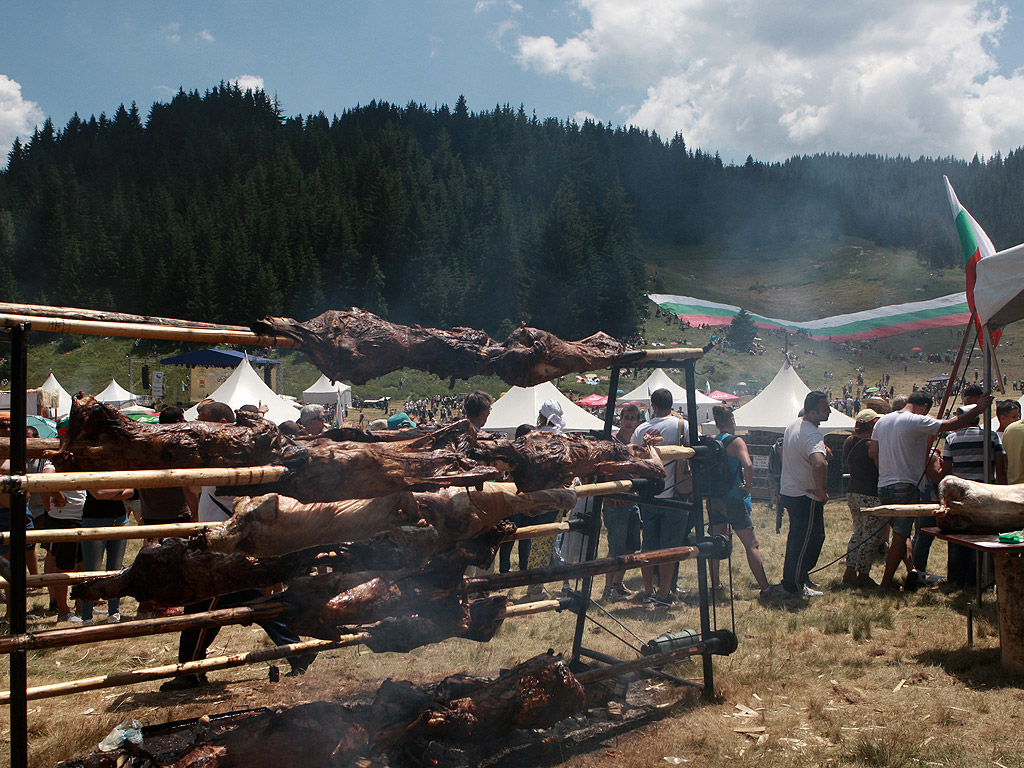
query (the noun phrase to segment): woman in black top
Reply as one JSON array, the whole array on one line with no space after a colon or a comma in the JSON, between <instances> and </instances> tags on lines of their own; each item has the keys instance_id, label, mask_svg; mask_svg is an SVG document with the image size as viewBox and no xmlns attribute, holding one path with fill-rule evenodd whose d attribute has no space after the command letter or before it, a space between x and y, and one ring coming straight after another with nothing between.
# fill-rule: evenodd
<instances>
[{"instance_id":1,"label":"woman in black top","mask_svg":"<svg viewBox=\"0 0 1024 768\"><path fill-rule=\"evenodd\" d=\"M83 527L125 526L129 524L128 516L124 501L132 497L133 489L115 489L113 490L97 490L88 492L82 514ZM105 552L106 556L106 570L111 571L121 570L127 542L123 540L83 541L81 545L85 570L90 571L101 570ZM119 598L108 600L108 623L120 622ZM82 609L83 625L93 624L93 602L83 602Z\"/></svg>"}]
</instances>

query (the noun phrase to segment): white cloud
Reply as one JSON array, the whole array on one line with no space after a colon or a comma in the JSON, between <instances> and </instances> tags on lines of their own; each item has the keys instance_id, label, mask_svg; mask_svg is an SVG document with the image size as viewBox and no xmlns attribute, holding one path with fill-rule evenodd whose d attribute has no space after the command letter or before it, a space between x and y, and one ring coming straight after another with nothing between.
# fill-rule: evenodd
<instances>
[{"instance_id":1,"label":"white cloud","mask_svg":"<svg viewBox=\"0 0 1024 768\"><path fill-rule=\"evenodd\" d=\"M229 82L233 84L237 84L242 91L249 90L265 90L263 77L245 74L235 78L232 78Z\"/></svg>"},{"instance_id":2,"label":"white cloud","mask_svg":"<svg viewBox=\"0 0 1024 768\"><path fill-rule=\"evenodd\" d=\"M760 0L577 0L576 6L586 29L560 42L545 34L518 37L518 61L538 73L564 77L587 87L633 90L641 104L626 111L625 122L656 130L666 138L680 131L689 145L722 152L724 159L741 161L749 153L766 160L819 151L862 152L970 156L1015 148L1024 144L1024 70L1000 76L994 53L1007 19L1005 7L986 0L863 0L853 3L793 0L783 3Z\"/></svg>"},{"instance_id":3,"label":"white cloud","mask_svg":"<svg viewBox=\"0 0 1024 768\"><path fill-rule=\"evenodd\" d=\"M25 99L22 94L20 84L0 73L0 146L4 154L0 157L0 166L5 166L7 161L7 151L19 136L23 144L30 137L34 129L44 121L45 116L36 102Z\"/></svg>"},{"instance_id":4,"label":"white cloud","mask_svg":"<svg viewBox=\"0 0 1024 768\"><path fill-rule=\"evenodd\" d=\"M164 36L165 41L176 44L181 42L180 29L181 31L181 23L172 22L165 25L161 28L161 32Z\"/></svg>"},{"instance_id":5,"label":"white cloud","mask_svg":"<svg viewBox=\"0 0 1024 768\"><path fill-rule=\"evenodd\" d=\"M202 29L197 35L197 40L209 43L214 43L216 40L213 34L207 29Z\"/></svg>"}]
</instances>

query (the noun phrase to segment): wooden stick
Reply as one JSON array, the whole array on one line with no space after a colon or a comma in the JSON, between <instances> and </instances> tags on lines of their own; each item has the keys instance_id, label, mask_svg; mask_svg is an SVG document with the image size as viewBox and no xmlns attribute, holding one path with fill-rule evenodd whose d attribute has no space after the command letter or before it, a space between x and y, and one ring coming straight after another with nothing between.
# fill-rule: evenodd
<instances>
[{"instance_id":1,"label":"wooden stick","mask_svg":"<svg viewBox=\"0 0 1024 768\"><path fill-rule=\"evenodd\" d=\"M219 527L221 523L174 523L161 525L143 526L136 525L64 529L33 529L25 532L26 544L56 542L125 540L172 537L183 537L206 532ZM10 532L2 532L0 536L0 543L9 543Z\"/></svg>"},{"instance_id":2,"label":"wooden stick","mask_svg":"<svg viewBox=\"0 0 1024 768\"><path fill-rule=\"evenodd\" d=\"M560 522L556 523L542 524L518 528L513 535L505 539L505 541L515 541L547 537L572 530L568 522Z\"/></svg>"},{"instance_id":3,"label":"wooden stick","mask_svg":"<svg viewBox=\"0 0 1024 768\"><path fill-rule=\"evenodd\" d=\"M936 515L940 508L940 504L928 503L920 504L890 505L883 505L870 508L865 508L861 510L862 513L878 517L924 517Z\"/></svg>"},{"instance_id":4,"label":"wooden stick","mask_svg":"<svg viewBox=\"0 0 1024 768\"><path fill-rule=\"evenodd\" d=\"M42 456L43 451L50 450L54 451L59 449L59 440L55 438L26 438L26 458L38 458ZM0 437L0 460L7 459L10 457L10 438L6 437Z\"/></svg>"},{"instance_id":5,"label":"wooden stick","mask_svg":"<svg viewBox=\"0 0 1024 768\"><path fill-rule=\"evenodd\" d=\"M259 466L235 468L203 468L113 471L40 473L25 475L0 476L0 493L21 490L26 493L35 492L50 492L60 490L93 490L115 488L142 488L211 485L224 486L257 484L274 482L284 477L290 471L284 466Z\"/></svg>"},{"instance_id":6,"label":"wooden stick","mask_svg":"<svg viewBox=\"0 0 1024 768\"><path fill-rule=\"evenodd\" d=\"M135 323L168 327L209 329L233 331L244 331L248 330L245 326L216 324L196 321L112 312L72 307L62 307L4 302L0 302L0 313L78 320L88 320L123 323Z\"/></svg>"},{"instance_id":7,"label":"wooden stick","mask_svg":"<svg viewBox=\"0 0 1024 768\"><path fill-rule=\"evenodd\" d=\"M95 578L116 575L120 571L81 571L79 572L36 574L30 574L26 576L26 587L54 586L64 586ZM10 586L6 579L0 577L0 588L6 588Z\"/></svg>"},{"instance_id":8,"label":"wooden stick","mask_svg":"<svg viewBox=\"0 0 1024 768\"><path fill-rule=\"evenodd\" d=\"M702 358L705 354L703 348L670 347L672 348L646 349L642 350L645 357L639 361L639 365L646 361L654 361L696 359Z\"/></svg>"},{"instance_id":9,"label":"wooden stick","mask_svg":"<svg viewBox=\"0 0 1024 768\"><path fill-rule=\"evenodd\" d=\"M201 673L278 659L313 652L322 652L356 645L370 638L369 633L361 632L334 641L314 640L179 664L140 669L56 684L28 688L28 699L33 700L113 687L119 687L187 674ZM506 618L526 616L565 608L571 606L572 598L562 598L511 606L506 609ZM9 703L10 691L0 692L0 704Z\"/></svg>"},{"instance_id":10,"label":"wooden stick","mask_svg":"<svg viewBox=\"0 0 1024 768\"><path fill-rule=\"evenodd\" d=\"M197 629L234 624L247 624L280 616L288 607L286 603L278 601L264 603L257 606L246 606L175 616L124 622L114 624L46 630L14 636L0 637L0 654L7 654L17 650L32 650L62 647L158 634L178 632L187 629Z\"/></svg>"},{"instance_id":11,"label":"wooden stick","mask_svg":"<svg viewBox=\"0 0 1024 768\"><path fill-rule=\"evenodd\" d=\"M315 640L178 664L132 670L63 683L27 688L28 700L49 698L70 694L112 687L121 687L158 679L230 668L312 652L318 652L351 646L365 641L370 636L364 632L335 641ZM0 695L0 704L9 703L10 691L2 691Z\"/></svg>"},{"instance_id":12,"label":"wooden stick","mask_svg":"<svg viewBox=\"0 0 1024 768\"><path fill-rule=\"evenodd\" d=\"M300 343L289 338L257 335L251 331L233 331L208 328L171 327L142 323L127 323L80 320L0 313L0 326L11 327L24 323L31 323L32 330L41 331L115 337L158 339L207 343L230 343L248 345L296 348Z\"/></svg>"}]
</instances>

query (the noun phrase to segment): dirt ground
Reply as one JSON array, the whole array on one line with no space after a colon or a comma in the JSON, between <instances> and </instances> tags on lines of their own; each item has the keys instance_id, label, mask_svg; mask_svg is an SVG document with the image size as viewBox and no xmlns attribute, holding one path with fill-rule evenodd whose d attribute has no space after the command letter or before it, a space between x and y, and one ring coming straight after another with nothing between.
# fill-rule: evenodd
<instances>
[{"instance_id":1,"label":"dirt ground","mask_svg":"<svg viewBox=\"0 0 1024 768\"><path fill-rule=\"evenodd\" d=\"M715 698L710 702L667 681L634 680L625 699L623 721L609 720L606 711L586 712L548 731L517 732L487 753L491 764L640 767L665 764L695 766L1024 766L1024 743L1017 737L1024 713L1023 681L1001 669L997 628L986 619L975 620L975 645L966 645L966 608L971 595L940 583L907 595L841 587L841 561L817 573L825 595L784 606L762 604L740 549L730 561L735 600L715 605L716 626L735 629L740 646L732 656L714 658ZM157 682L29 702L31 765L52 767L63 760L86 755L115 725L132 718L152 724L252 707L285 707L316 700L366 701L385 678L430 682L456 672L488 676L549 648L569 652L575 616L561 612L510 619L489 644L454 639L405 654L375 654L360 646L323 653L305 676L269 683L270 663L210 673L211 684L194 692L160 694ZM166 635L29 653L30 686L174 662L177 637ZM636 600L609 604L591 615L622 638L588 622L583 644L626 659L637 655L631 648L668 630L698 627L696 600L689 598L669 611L649 612ZM786 537L774 532L774 514L755 504L755 521L769 578L778 581ZM845 502L837 501L826 509L828 538L819 566L843 555L851 528ZM215 655L267 647L270 642L258 627L226 627L210 651ZM945 573L945 547L934 545L928 570ZM692 589L696 586L694 563L682 564L680 585ZM692 661L667 670L697 680L700 666ZM4 708L0 764L8 764L9 729ZM29 606L38 613L47 607L44 593L32 592ZM50 615L31 622L31 629L51 628L56 620ZM126 599L121 613L134 616L135 602ZM626 584L638 589L639 574L630 573Z\"/></svg>"}]
</instances>

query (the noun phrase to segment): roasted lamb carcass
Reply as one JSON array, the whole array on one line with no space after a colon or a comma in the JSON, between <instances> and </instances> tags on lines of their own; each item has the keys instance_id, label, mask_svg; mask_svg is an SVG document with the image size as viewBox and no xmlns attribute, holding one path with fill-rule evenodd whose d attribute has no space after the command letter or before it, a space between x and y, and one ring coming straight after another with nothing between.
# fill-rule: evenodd
<instances>
[{"instance_id":1,"label":"roasted lamb carcass","mask_svg":"<svg viewBox=\"0 0 1024 768\"><path fill-rule=\"evenodd\" d=\"M219 527L204 533L207 548L216 552L241 552L258 557L269 557L342 542L357 542L384 531L410 525L431 525L439 535L434 551L442 551L456 541L473 538L493 527L497 522L519 513L530 515L573 508L577 496L570 488L519 494L513 485L504 483L485 483L482 489L449 488L430 493L399 493L377 498L305 504L279 494L267 494L254 498L237 499L233 516Z\"/></svg>"},{"instance_id":2,"label":"roasted lamb carcass","mask_svg":"<svg viewBox=\"0 0 1024 768\"><path fill-rule=\"evenodd\" d=\"M227 554L203 551L181 538L166 538L159 546L145 547L139 552L131 566L114 575L95 578L72 586L71 598L95 601L131 596L141 601L152 601L164 605L182 605L250 588L268 586L308 573L315 561L316 552L296 553L284 558L252 558L241 553Z\"/></svg>"},{"instance_id":3,"label":"roasted lamb carcass","mask_svg":"<svg viewBox=\"0 0 1024 768\"><path fill-rule=\"evenodd\" d=\"M951 532L974 533L997 533L1024 529L1024 484L1004 486L977 482L953 476L948 476L939 483L940 506L937 512L937 524L942 529Z\"/></svg>"},{"instance_id":4,"label":"roasted lamb carcass","mask_svg":"<svg viewBox=\"0 0 1024 768\"><path fill-rule=\"evenodd\" d=\"M514 440L481 440L467 450L468 455L475 460L510 472L519 490L528 491L566 485L576 477L607 476L627 476L649 478L665 478L665 469L657 453L645 447L585 438L578 435L534 431Z\"/></svg>"},{"instance_id":5,"label":"roasted lamb carcass","mask_svg":"<svg viewBox=\"0 0 1024 768\"><path fill-rule=\"evenodd\" d=\"M589 371L638 360L645 354L601 332L578 342L567 342L547 332L523 326L512 333L504 343L498 343L482 331L460 327L444 330L394 324L358 308L343 311L331 310L303 323L287 318L268 317L251 324L256 334L286 337L298 341L308 360L332 378L360 384L403 367L427 371L442 377L466 379L474 375L496 374L511 385L532 386L566 373Z\"/></svg>"},{"instance_id":6,"label":"roasted lamb carcass","mask_svg":"<svg viewBox=\"0 0 1024 768\"><path fill-rule=\"evenodd\" d=\"M60 470L96 471L177 468L258 466L279 463L282 457L282 447L278 430L273 423L261 419L255 426L238 426L197 421L171 424L148 424L135 421L88 396L73 401L67 429L57 453L51 458Z\"/></svg>"}]
</instances>

